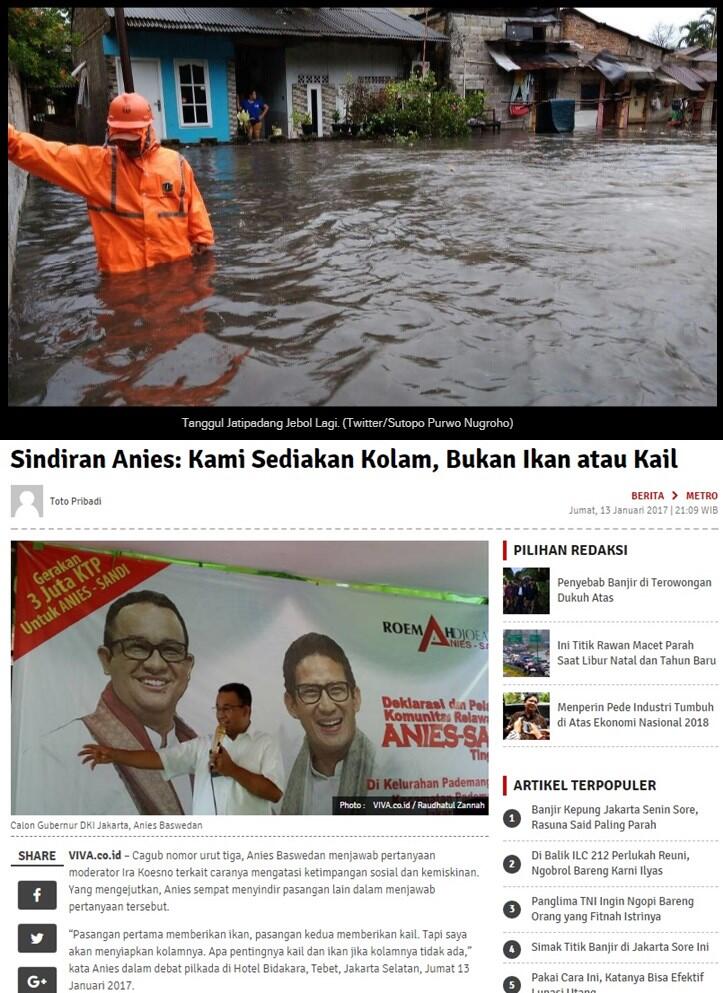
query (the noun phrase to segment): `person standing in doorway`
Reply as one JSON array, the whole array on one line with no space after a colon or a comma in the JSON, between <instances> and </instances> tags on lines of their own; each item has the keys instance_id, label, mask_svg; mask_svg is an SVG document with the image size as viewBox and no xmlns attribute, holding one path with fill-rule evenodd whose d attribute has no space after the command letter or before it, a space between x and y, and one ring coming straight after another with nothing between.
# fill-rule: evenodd
<instances>
[{"instance_id":1,"label":"person standing in doorway","mask_svg":"<svg viewBox=\"0 0 723 993\"><path fill-rule=\"evenodd\" d=\"M268 113L269 109L268 105L257 94L256 90L252 88L249 92L247 99L243 100L240 107L249 114L249 122L248 129L251 140L256 141L261 140L264 126L263 122Z\"/></svg>"}]
</instances>

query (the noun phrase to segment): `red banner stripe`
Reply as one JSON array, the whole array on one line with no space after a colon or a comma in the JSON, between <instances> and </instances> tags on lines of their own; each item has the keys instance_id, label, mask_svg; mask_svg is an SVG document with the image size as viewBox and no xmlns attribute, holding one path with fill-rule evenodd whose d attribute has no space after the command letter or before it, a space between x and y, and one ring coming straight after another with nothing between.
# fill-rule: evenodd
<instances>
[{"instance_id":1,"label":"red banner stripe","mask_svg":"<svg viewBox=\"0 0 723 993\"><path fill-rule=\"evenodd\" d=\"M14 646L13 657L15 661L35 648L166 568L167 564L63 546L43 545L39 547L22 542L17 545L17 576L14 627Z\"/></svg>"}]
</instances>

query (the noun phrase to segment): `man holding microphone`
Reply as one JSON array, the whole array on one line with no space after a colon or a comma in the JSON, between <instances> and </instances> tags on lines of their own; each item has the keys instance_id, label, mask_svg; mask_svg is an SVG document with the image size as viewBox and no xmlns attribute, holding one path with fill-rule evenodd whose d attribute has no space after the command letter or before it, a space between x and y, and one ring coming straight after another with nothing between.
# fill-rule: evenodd
<instances>
[{"instance_id":1,"label":"man holding microphone","mask_svg":"<svg viewBox=\"0 0 723 993\"><path fill-rule=\"evenodd\" d=\"M250 730L252 700L250 690L242 683L228 683L219 688L215 708L218 724L215 734L197 738L157 750L127 750L92 744L85 745L78 755L93 769L100 764L114 763L140 769L159 769L166 780L186 773L194 776L192 814L270 814L271 806L283 796L279 784L283 782L281 757L277 744L270 735Z\"/></svg>"}]
</instances>

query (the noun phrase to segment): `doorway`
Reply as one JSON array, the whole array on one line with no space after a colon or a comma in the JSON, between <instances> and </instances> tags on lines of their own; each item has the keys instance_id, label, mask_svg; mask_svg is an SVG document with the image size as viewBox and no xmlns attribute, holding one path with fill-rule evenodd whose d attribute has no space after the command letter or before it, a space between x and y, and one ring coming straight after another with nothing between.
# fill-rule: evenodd
<instances>
[{"instance_id":1,"label":"doorway","mask_svg":"<svg viewBox=\"0 0 723 993\"><path fill-rule=\"evenodd\" d=\"M557 98L558 80L558 75L547 71L544 71L537 74L535 81L535 92L536 104Z\"/></svg>"},{"instance_id":2,"label":"doorway","mask_svg":"<svg viewBox=\"0 0 723 993\"><path fill-rule=\"evenodd\" d=\"M629 105L628 118L628 123L641 123L645 121L648 104L648 95L649 87L647 83L636 82L632 85Z\"/></svg>"},{"instance_id":3,"label":"doorway","mask_svg":"<svg viewBox=\"0 0 723 993\"><path fill-rule=\"evenodd\" d=\"M163 140L166 136L164 112L163 108L160 69L160 62L156 59L143 59L131 58L131 66L135 91L147 99L151 107L153 118L153 126L159 140ZM120 59L116 58L116 71L119 95L125 92Z\"/></svg>"},{"instance_id":4,"label":"doorway","mask_svg":"<svg viewBox=\"0 0 723 993\"><path fill-rule=\"evenodd\" d=\"M265 122L267 130L274 126L281 127L283 133L287 134L287 118L288 114L286 88L285 50L275 40L263 40L256 41L247 40L236 46L236 84L238 101L246 98L250 90L255 89L259 99L269 106L269 112Z\"/></svg>"},{"instance_id":5,"label":"doorway","mask_svg":"<svg viewBox=\"0 0 723 993\"><path fill-rule=\"evenodd\" d=\"M307 84L307 111L311 116L314 135L320 137L323 135L323 120L322 99L321 86L318 84Z\"/></svg>"},{"instance_id":6,"label":"doorway","mask_svg":"<svg viewBox=\"0 0 723 993\"><path fill-rule=\"evenodd\" d=\"M616 126L617 122L618 103L616 97L617 95L613 86L606 81L604 98L603 121L602 120L603 127L611 127Z\"/></svg>"}]
</instances>

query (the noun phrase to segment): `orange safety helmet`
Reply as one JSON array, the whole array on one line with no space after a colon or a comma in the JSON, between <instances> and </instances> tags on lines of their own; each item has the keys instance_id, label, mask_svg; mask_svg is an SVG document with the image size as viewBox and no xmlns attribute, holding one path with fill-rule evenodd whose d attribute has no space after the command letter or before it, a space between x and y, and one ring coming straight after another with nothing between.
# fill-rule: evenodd
<instances>
[{"instance_id":1,"label":"orange safety helmet","mask_svg":"<svg viewBox=\"0 0 723 993\"><path fill-rule=\"evenodd\" d=\"M152 123L152 113L150 105L144 97L137 93L123 93L112 100L109 107L107 122L108 128L118 130L143 129Z\"/></svg>"}]
</instances>

